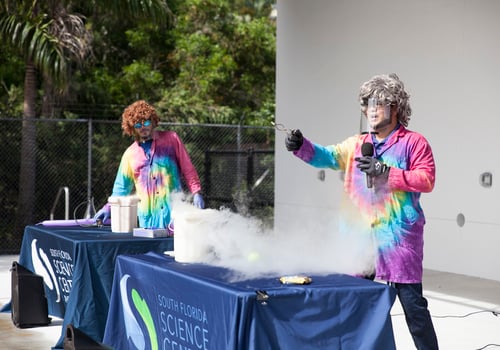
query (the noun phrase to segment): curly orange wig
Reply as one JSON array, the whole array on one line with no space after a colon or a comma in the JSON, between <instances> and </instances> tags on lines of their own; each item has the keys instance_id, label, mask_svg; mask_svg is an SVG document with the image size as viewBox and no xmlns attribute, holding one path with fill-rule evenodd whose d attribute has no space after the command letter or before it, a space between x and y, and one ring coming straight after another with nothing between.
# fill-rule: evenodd
<instances>
[{"instance_id":1,"label":"curly orange wig","mask_svg":"<svg viewBox=\"0 0 500 350\"><path fill-rule=\"evenodd\" d=\"M157 126L159 122L159 118L154 107L149 104L143 100L139 100L126 107L122 115L122 125L123 133L130 136L135 136L135 131L134 126L136 123L143 122L146 120L151 120L153 128Z\"/></svg>"}]
</instances>

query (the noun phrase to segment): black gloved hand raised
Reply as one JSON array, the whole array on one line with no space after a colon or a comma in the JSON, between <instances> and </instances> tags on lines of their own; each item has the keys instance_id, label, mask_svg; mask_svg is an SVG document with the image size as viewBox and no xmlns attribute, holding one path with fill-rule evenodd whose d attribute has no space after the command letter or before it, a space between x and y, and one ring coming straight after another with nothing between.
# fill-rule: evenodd
<instances>
[{"instance_id":1,"label":"black gloved hand raised","mask_svg":"<svg viewBox=\"0 0 500 350\"><path fill-rule=\"evenodd\" d=\"M363 172L370 176L375 177L388 173L389 167L379 160L373 157L369 156L364 156L362 157L357 157L354 159L358 162L357 167Z\"/></svg>"},{"instance_id":2,"label":"black gloved hand raised","mask_svg":"<svg viewBox=\"0 0 500 350\"><path fill-rule=\"evenodd\" d=\"M298 129L294 129L289 134L288 132L287 137L285 140L285 144L288 151L295 151L300 149L303 143L303 136L300 130Z\"/></svg>"}]
</instances>

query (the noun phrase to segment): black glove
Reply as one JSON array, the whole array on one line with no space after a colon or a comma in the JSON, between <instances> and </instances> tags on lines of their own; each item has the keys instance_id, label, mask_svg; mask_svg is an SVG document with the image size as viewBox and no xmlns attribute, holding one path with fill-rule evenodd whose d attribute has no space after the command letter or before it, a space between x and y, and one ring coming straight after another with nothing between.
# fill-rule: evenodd
<instances>
[{"instance_id":1,"label":"black glove","mask_svg":"<svg viewBox=\"0 0 500 350\"><path fill-rule=\"evenodd\" d=\"M298 129L294 129L289 134L288 132L287 137L285 140L285 144L288 151L296 151L300 149L303 143L303 136L300 130Z\"/></svg>"},{"instance_id":2,"label":"black glove","mask_svg":"<svg viewBox=\"0 0 500 350\"><path fill-rule=\"evenodd\" d=\"M364 156L362 157L357 157L354 159L358 162L357 167L363 172L370 176L375 177L388 173L389 167L379 160L373 157L369 156Z\"/></svg>"}]
</instances>

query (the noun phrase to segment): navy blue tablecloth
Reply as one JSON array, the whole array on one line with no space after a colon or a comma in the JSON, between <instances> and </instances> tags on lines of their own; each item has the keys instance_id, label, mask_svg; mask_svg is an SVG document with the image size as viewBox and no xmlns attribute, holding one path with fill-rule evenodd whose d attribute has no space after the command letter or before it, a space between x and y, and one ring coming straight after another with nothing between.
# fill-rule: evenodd
<instances>
[{"instance_id":1,"label":"navy blue tablecloth","mask_svg":"<svg viewBox=\"0 0 500 350\"><path fill-rule=\"evenodd\" d=\"M228 269L200 264L185 264L175 262L173 258L161 254L148 253L142 255L130 256L122 255L117 258L112 292L103 343L116 349L240 349L244 350L287 349L395 349L390 311L395 299L395 290L385 284L343 275L312 276L312 283L308 285L282 285L278 276L269 276L257 279L235 281L235 273Z\"/></svg>"},{"instance_id":2,"label":"navy blue tablecloth","mask_svg":"<svg viewBox=\"0 0 500 350\"><path fill-rule=\"evenodd\" d=\"M116 257L120 254L141 254L151 251L159 253L173 249L173 238L147 238L135 237L130 233L112 233L109 227L51 227L39 225L26 226L20 253L19 263L34 273L43 276L48 304L49 314L63 319L62 334L54 348L62 348L66 325L71 324L98 342L102 341L109 305Z\"/></svg>"}]
</instances>

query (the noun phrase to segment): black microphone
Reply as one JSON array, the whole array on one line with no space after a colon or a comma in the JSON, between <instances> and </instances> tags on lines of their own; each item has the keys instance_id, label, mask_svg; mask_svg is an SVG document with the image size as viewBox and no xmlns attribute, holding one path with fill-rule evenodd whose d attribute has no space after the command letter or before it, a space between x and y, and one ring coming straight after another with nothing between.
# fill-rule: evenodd
<instances>
[{"instance_id":1,"label":"black microphone","mask_svg":"<svg viewBox=\"0 0 500 350\"><path fill-rule=\"evenodd\" d=\"M374 154L374 148L372 143L366 142L361 145L361 150L362 156L367 156L372 157ZM373 186L373 180L371 176L367 174L366 177L367 184L367 188L372 188Z\"/></svg>"}]
</instances>

